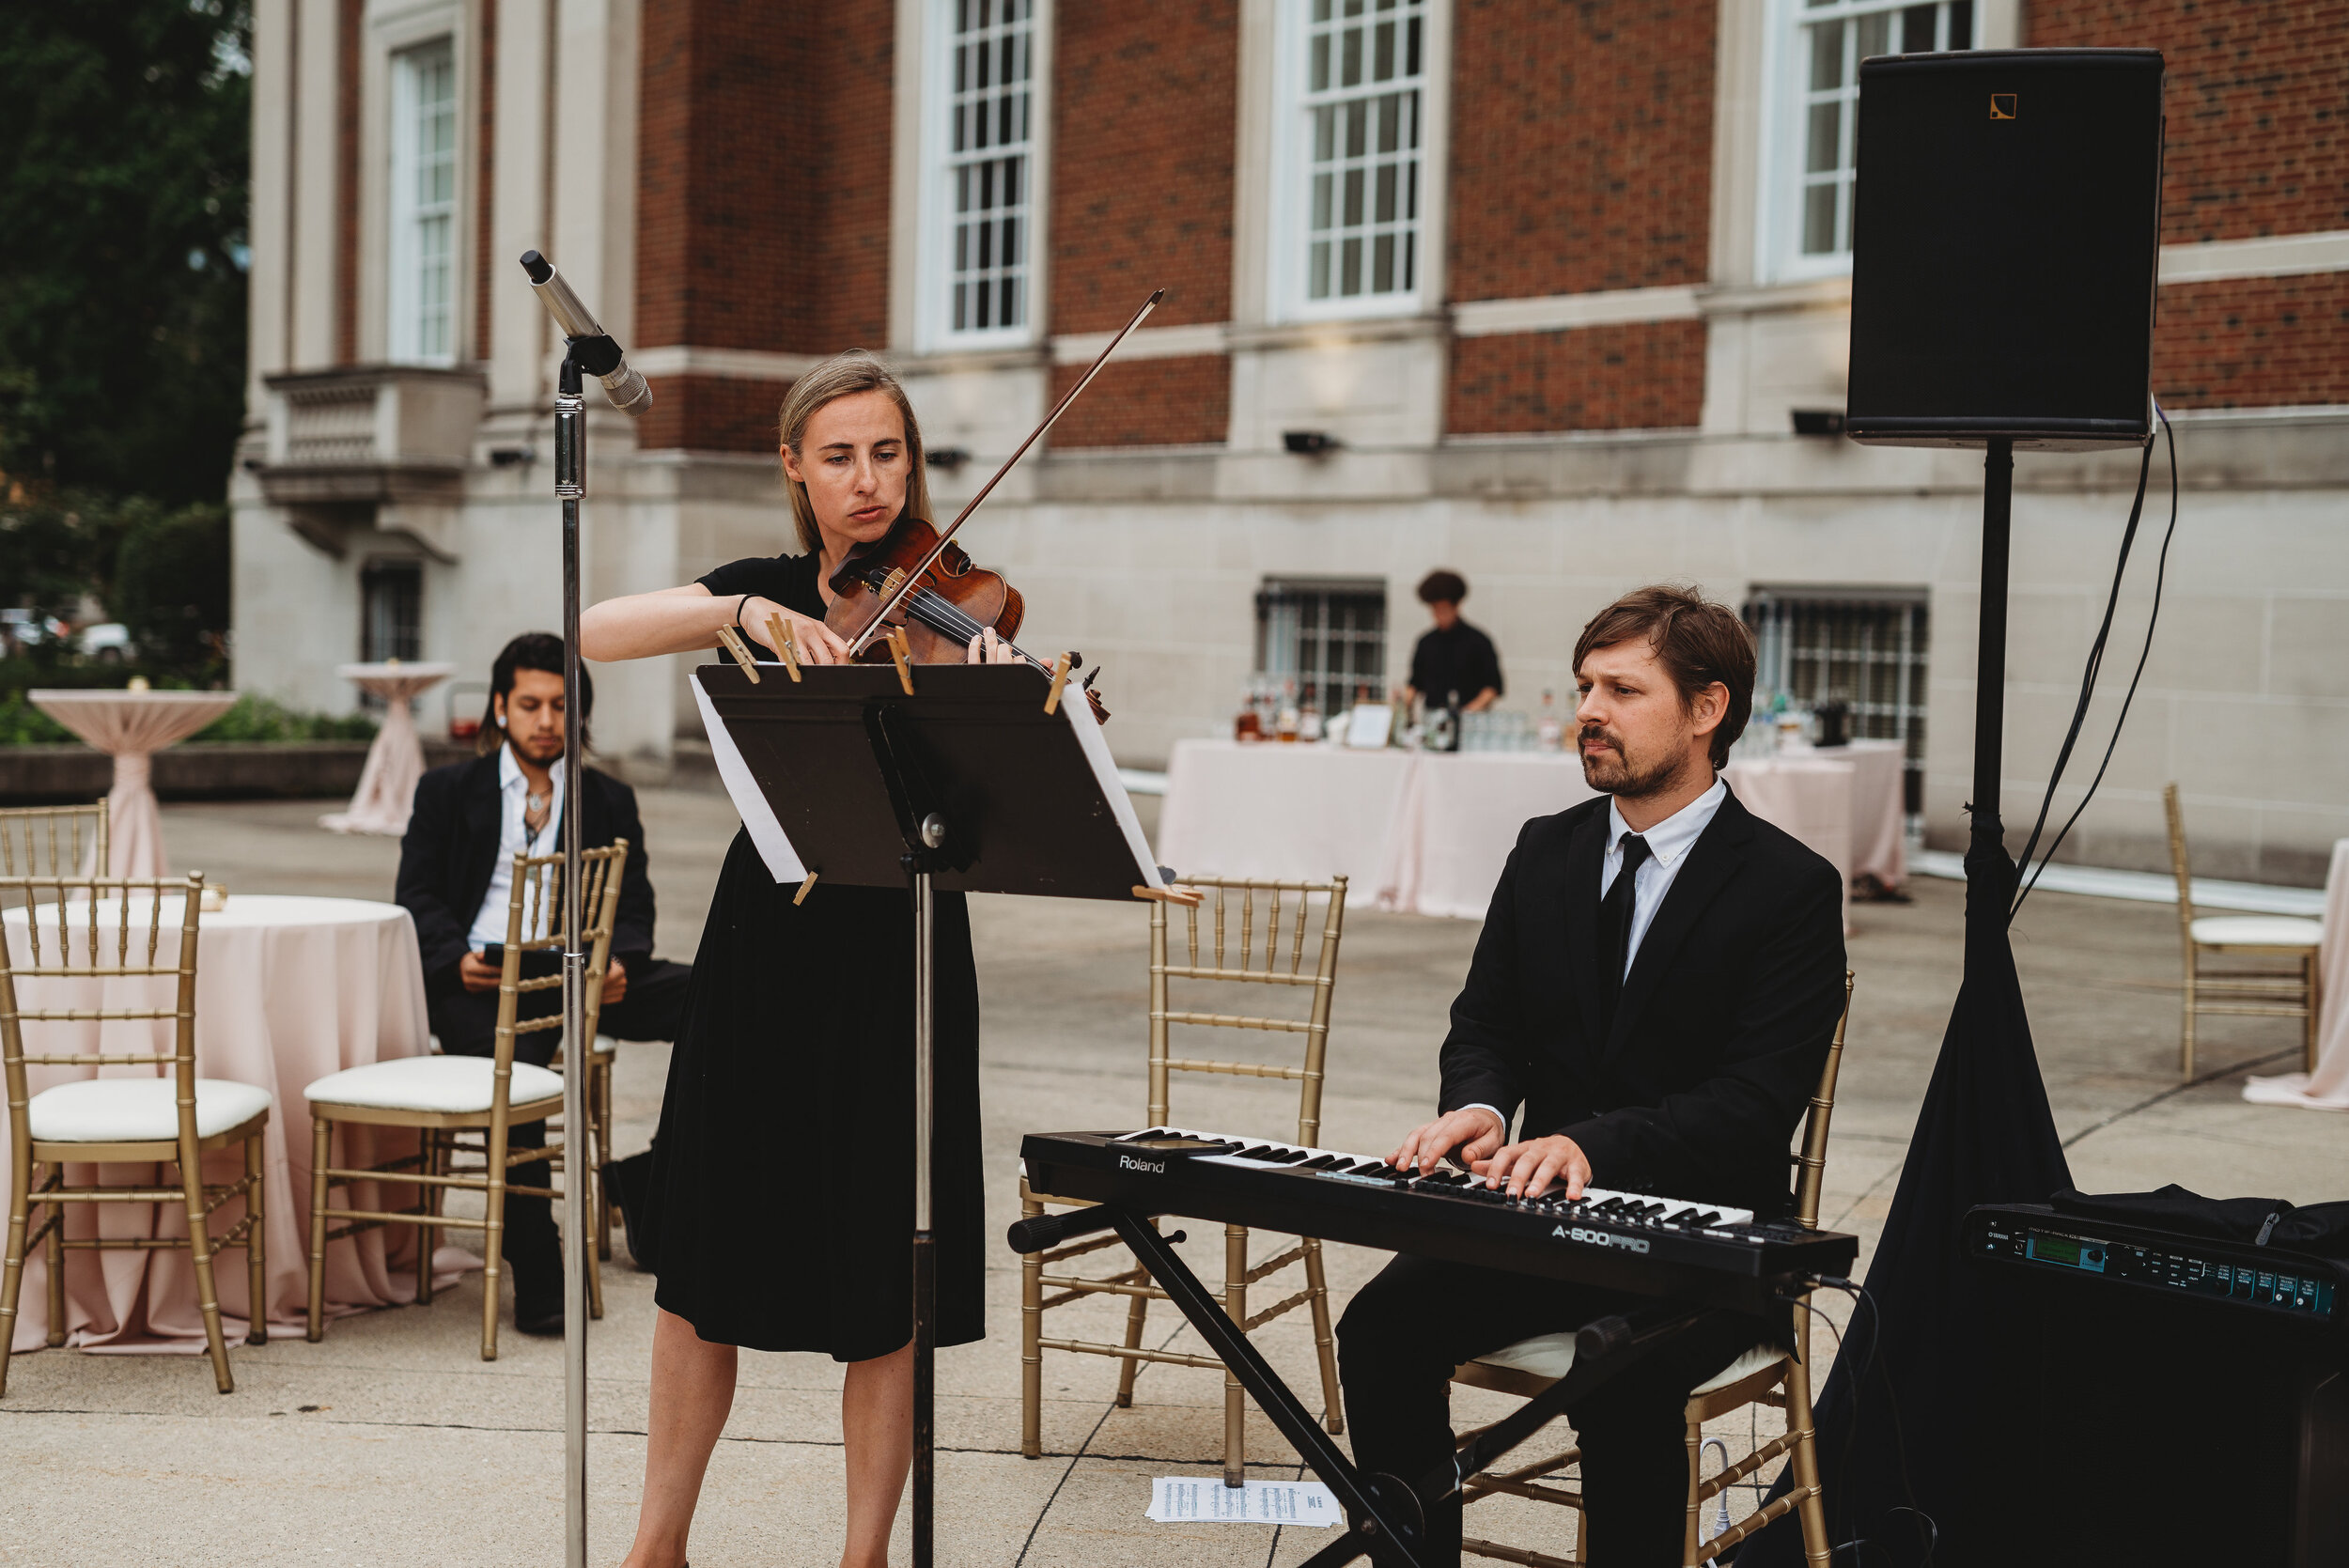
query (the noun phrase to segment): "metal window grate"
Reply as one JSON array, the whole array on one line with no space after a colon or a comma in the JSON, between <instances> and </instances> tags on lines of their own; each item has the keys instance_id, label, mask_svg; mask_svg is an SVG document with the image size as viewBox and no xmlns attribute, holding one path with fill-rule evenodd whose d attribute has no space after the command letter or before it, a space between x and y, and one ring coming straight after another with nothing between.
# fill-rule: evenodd
<instances>
[{"instance_id":1,"label":"metal window grate","mask_svg":"<svg viewBox=\"0 0 2349 1568\"><path fill-rule=\"evenodd\" d=\"M1837 699L1849 706L1855 737L1902 739L1906 756L1906 809L1912 816L1922 810L1923 758L1927 695L1928 609L1926 589L1852 590L1754 587L1742 613L1757 643L1757 705L1778 691L1805 706Z\"/></svg>"},{"instance_id":2,"label":"metal window grate","mask_svg":"<svg viewBox=\"0 0 2349 1568\"><path fill-rule=\"evenodd\" d=\"M1299 702L1311 702L1326 713L1349 702L1361 687L1368 686L1374 700L1383 696L1385 678L1386 594L1384 582L1325 582L1270 581L1257 595L1257 675L1277 681L1296 680Z\"/></svg>"},{"instance_id":3,"label":"metal window grate","mask_svg":"<svg viewBox=\"0 0 2349 1568\"><path fill-rule=\"evenodd\" d=\"M1410 294L1415 288L1425 23L1423 0L1311 0L1304 64L1309 167L1305 295L1314 301Z\"/></svg>"},{"instance_id":4,"label":"metal window grate","mask_svg":"<svg viewBox=\"0 0 2349 1568\"><path fill-rule=\"evenodd\" d=\"M993 332L1023 326L1030 313L1026 292L1032 244L1034 0L951 0L946 180L951 242L948 320L954 334Z\"/></svg>"},{"instance_id":5,"label":"metal window grate","mask_svg":"<svg viewBox=\"0 0 2349 1568\"><path fill-rule=\"evenodd\" d=\"M362 569L361 660L374 662L394 659L413 662L422 656L421 623L422 591L420 564L411 561L377 561L367 563Z\"/></svg>"},{"instance_id":6,"label":"metal window grate","mask_svg":"<svg viewBox=\"0 0 2349 1568\"><path fill-rule=\"evenodd\" d=\"M1860 60L1874 55L1970 49L1974 41L1972 0L1943 0L1923 4L1903 4L1896 0L1811 0L1797 24L1796 68L1800 73L1802 170L1798 188L1800 253L1805 256L1837 256L1850 250L1851 197L1856 161L1857 70Z\"/></svg>"}]
</instances>

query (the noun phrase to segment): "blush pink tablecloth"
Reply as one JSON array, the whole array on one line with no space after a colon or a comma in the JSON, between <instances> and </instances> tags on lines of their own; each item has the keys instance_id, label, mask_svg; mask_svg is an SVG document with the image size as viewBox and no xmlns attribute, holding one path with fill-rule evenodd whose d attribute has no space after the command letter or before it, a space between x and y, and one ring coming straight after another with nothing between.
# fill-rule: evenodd
<instances>
[{"instance_id":1,"label":"blush pink tablecloth","mask_svg":"<svg viewBox=\"0 0 2349 1568\"><path fill-rule=\"evenodd\" d=\"M1350 897L1367 897L1386 860L1389 835L1415 754L1398 750L1350 750L1324 745L1190 739L1174 745L1155 848L1159 861L1184 874L1271 879L1325 880L1342 873L1351 879Z\"/></svg>"},{"instance_id":2,"label":"blush pink tablecloth","mask_svg":"<svg viewBox=\"0 0 2349 1568\"><path fill-rule=\"evenodd\" d=\"M336 674L386 701L385 718L366 758L361 780L346 811L321 815L319 825L334 831L399 836L406 831L417 782L424 771L424 753L412 718L412 700L451 674L455 666L444 663L404 663L393 661L340 665Z\"/></svg>"},{"instance_id":3,"label":"blush pink tablecloth","mask_svg":"<svg viewBox=\"0 0 2349 1568\"><path fill-rule=\"evenodd\" d=\"M190 737L234 706L239 693L116 690L37 690L27 693L35 705L86 743L114 757L113 784L108 798L109 875L115 877L152 877L167 875L157 801L150 784L150 754Z\"/></svg>"},{"instance_id":4,"label":"blush pink tablecloth","mask_svg":"<svg viewBox=\"0 0 2349 1568\"><path fill-rule=\"evenodd\" d=\"M1158 839L1157 855L1179 873L1273 879L1323 879L1342 872L1381 908L1480 920L1524 822L1590 799L1577 756L1539 753L1439 753L1196 739L1174 743ZM1834 863L1846 884L1863 871L1894 887L1904 879L1902 753L1896 742L1847 751L1793 753L1733 764L1723 772L1746 807L1797 837Z\"/></svg>"},{"instance_id":5,"label":"blush pink tablecloth","mask_svg":"<svg viewBox=\"0 0 2349 1568\"><path fill-rule=\"evenodd\" d=\"M426 1052L428 1035L418 947L410 915L396 905L355 900L234 893L224 909L201 916L195 1021L198 1074L262 1086L275 1096L264 1146L268 1314L272 1327L299 1333L306 1307L310 1135L303 1088L319 1078L350 1066ZM204 1345L192 1267L186 1251L82 1250L67 1256L69 1343L88 1350L199 1353ZM413 1265L396 1269L386 1259L386 1240L412 1260L412 1232L368 1233L329 1248L326 1292L332 1310L350 1311L412 1299ZM70 1235L185 1234L184 1211L157 1205L77 1205ZM170 981L20 980L20 1004L27 1008L94 1007L98 986L161 986L167 1006ZM25 1269L13 1348L22 1353L43 1345L47 1332L45 1264L37 1253ZM237 1317L236 1338L251 1307L243 1252L221 1253L214 1272L224 1314ZM35 1055L86 1050L98 1025L28 1022L25 1048ZM169 1049L167 1032L132 1041L127 1032L167 1031L169 1025L117 1021L105 1026L108 1050ZM32 1092L95 1073L84 1067L28 1068ZM241 1172L237 1149L208 1157L208 1177L218 1182ZM177 900L166 900L161 960L170 962L177 951ZM24 912L17 908L6 920L11 953L25 955ZM471 1255L443 1247L435 1262L450 1277ZM242 1210L232 1203L212 1217L215 1234L231 1225ZM111 1183L145 1179L135 1167L108 1167ZM412 1189L393 1187L379 1195L405 1207ZM90 1179L90 1167L68 1167L74 1181ZM144 1075L145 1068L116 1067L105 1076ZM108 992L106 1006L142 1005Z\"/></svg>"},{"instance_id":6,"label":"blush pink tablecloth","mask_svg":"<svg viewBox=\"0 0 2349 1568\"><path fill-rule=\"evenodd\" d=\"M1540 753L1419 753L1406 784L1405 799L1390 834L1377 898L1381 908L1481 921L1488 911L1494 889L1526 821L1565 810L1596 793L1583 780L1579 756Z\"/></svg>"},{"instance_id":7,"label":"blush pink tablecloth","mask_svg":"<svg viewBox=\"0 0 2349 1568\"><path fill-rule=\"evenodd\" d=\"M2242 1095L2250 1102L2349 1111L2349 837L2337 841L2328 871L2323 932L2318 961L2320 995L2317 1067L2313 1072L2248 1078Z\"/></svg>"}]
</instances>

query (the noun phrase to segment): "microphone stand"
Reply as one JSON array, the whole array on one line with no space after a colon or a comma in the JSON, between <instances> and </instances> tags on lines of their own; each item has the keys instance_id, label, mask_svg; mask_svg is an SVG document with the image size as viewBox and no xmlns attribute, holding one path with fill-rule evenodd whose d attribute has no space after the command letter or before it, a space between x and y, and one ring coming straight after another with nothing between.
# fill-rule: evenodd
<instances>
[{"instance_id":1,"label":"microphone stand","mask_svg":"<svg viewBox=\"0 0 2349 1568\"><path fill-rule=\"evenodd\" d=\"M574 343L562 361L555 401L554 490L561 507L565 719L563 855L563 1022L564 1052L563 1229L567 1256L564 1295L566 1568L586 1568L586 1267L593 1266L586 1196L588 1185L585 1087L594 1045L584 1034L585 957L582 948L582 798L583 717L580 694L580 504L585 493L586 417L582 369Z\"/></svg>"}]
</instances>

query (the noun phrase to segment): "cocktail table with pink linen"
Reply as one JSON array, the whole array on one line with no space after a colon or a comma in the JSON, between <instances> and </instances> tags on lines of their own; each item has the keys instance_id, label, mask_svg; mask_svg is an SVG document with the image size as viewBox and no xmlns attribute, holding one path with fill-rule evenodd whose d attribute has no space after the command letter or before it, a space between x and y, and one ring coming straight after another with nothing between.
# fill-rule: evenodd
<instances>
[{"instance_id":1,"label":"cocktail table with pink linen","mask_svg":"<svg viewBox=\"0 0 2349 1568\"><path fill-rule=\"evenodd\" d=\"M321 816L319 825L334 831L398 836L406 831L416 784L424 770L424 752L412 718L412 700L451 674L455 667L446 663L407 663L395 660L381 662L340 665L337 674L385 702L385 718L364 763L362 777L347 810Z\"/></svg>"},{"instance_id":2,"label":"cocktail table with pink linen","mask_svg":"<svg viewBox=\"0 0 2349 1568\"><path fill-rule=\"evenodd\" d=\"M167 875L167 860L163 850L160 814L150 780L151 754L186 738L234 706L239 693L132 690L36 690L27 693L32 703L87 744L114 757L113 783L108 797L110 865L103 874L117 877L150 877Z\"/></svg>"},{"instance_id":3,"label":"cocktail table with pink linen","mask_svg":"<svg viewBox=\"0 0 2349 1568\"><path fill-rule=\"evenodd\" d=\"M275 1096L266 1141L267 1311L272 1327L299 1333L306 1312L310 1142L303 1088L322 1076L369 1062L424 1054L429 1042L419 952L411 916L397 905L360 900L232 893L223 908L201 916L194 1048L201 1076L256 1085ZM70 1252L67 1264L68 1343L94 1351L201 1354L205 1340L187 1255L127 1250ZM329 1250L328 1301L343 1312L406 1301L413 1296L413 1273L386 1259L384 1233L370 1233ZM73 1218L74 1234L153 1234L156 1224L184 1226L184 1217L144 1204L85 1205ZM38 1254L27 1262L13 1347L20 1354L46 1343L46 1266ZM93 982L29 979L19 982L22 1005L60 1008L78 1005L70 992ZM224 1314L243 1319L252 1309L241 1265L216 1273ZM28 1068L33 1092L97 1073L90 1068ZM470 1259L459 1250L442 1249L435 1266L450 1277ZM11 950L25 952L23 910L7 915ZM165 911L164 946L176 943L177 914ZM404 1205L411 1193L394 1188L380 1195ZM234 1209L214 1218L216 1231L234 1219Z\"/></svg>"}]
</instances>

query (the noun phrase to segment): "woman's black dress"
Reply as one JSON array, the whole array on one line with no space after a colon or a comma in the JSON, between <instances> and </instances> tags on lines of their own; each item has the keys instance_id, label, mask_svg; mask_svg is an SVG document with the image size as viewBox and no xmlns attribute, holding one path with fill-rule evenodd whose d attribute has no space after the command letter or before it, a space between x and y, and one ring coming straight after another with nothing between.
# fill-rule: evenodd
<instances>
[{"instance_id":1,"label":"woman's black dress","mask_svg":"<svg viewBox=\"0 0 2349 1568\"><path fill-rule=\"evenodd\" d=\"M738 831L723 868L696 960L681 1035L675 1044L647 1195L661 1307L691 1322L703 1340L771 1351L820 1351L848 1362L888 1355L910 1342L912 1200L912 921L907 890L819 884L796 907L797 884L777 885L746 834ZM932 1190L939 1279L939 1344L983 1339L984 1263L977 1072L977 997L965 902L959 893L935 896L937 1155ZM817 556L739 560L699 580L716 596L757 594L820 619Z\"/></svg>"}]
</instances>

